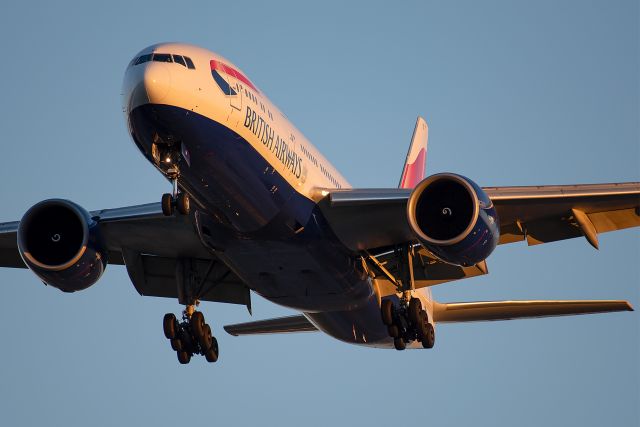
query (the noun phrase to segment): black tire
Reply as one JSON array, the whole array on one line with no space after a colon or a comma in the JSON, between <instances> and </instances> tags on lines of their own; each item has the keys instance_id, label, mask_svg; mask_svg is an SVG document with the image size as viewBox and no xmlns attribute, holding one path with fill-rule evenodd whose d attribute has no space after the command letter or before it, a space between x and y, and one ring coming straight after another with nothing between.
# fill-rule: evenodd
<instances>
[{"instance_id":1,"label":"black tire","mask_svg":"<svg viewBox=\"0 0 640 427\"><path fill-rule=\"evenodd\" d=\"M418 325L420 321L420 313L422 310L422 306L420 300L417 298L411 298L409 302L408 313L409 318L410 322L414 325Z\"/></svg>"},{"instance_id":2,"label":"black tire","mask_svg":"<svg viewBox=\"0 0 640 427\"><path fill-rule=\"evenodd\" d=\"M191 354L185 351L180 351L176 353L180 364L187 364L190 362L191 358Z\"/></svg>"},{"instance_id":3,"label":"black tire","mask_svg":"<svg viewBox=\"0 0 640 427\"><path fill-rule=\"evenodd\" d=\"M171 194L167 193L166 193L162 195L161 203L162 211L165 216L172 216L173 214L174 209L173 202L173 198Z\"/></svg>"},{"instance_id":4,"label":"black tire","mask_svg":"<svg viewBox=\"0 0 640 427\"><path fill-rule=\"evenodd\" d=\"M179 352L183 351L183 345L181 340L179 339L171 339L170 342L171 346L174 351Z\"/></svg>"},{"instance_id":5,"label":"black tire","mask_svg":"<svg viewBox=\"0 0 640 427\"><path fill-rule=\"evenodd\" d=\"M429 325L427 312L425 310L421 310L420 315L420 320L417 326L418 339L422 341L423 338L429 333L428 330L428 325Z\"/></svg>"},{"instance_id":6,"label":"black tire","mask_svg":"<svg viewBox=\"0 0 640 427\"><path fill-rule=\"evenodd\" d=\"M205 321L204 323L204 317L202 313L197 311L192 314L190 321L191 326L194 337L200 342L201 338L203 337Z\"/></svg>"},{"instance_id":7,"label":"black tire","mask_svg":"<svg viewBox=\"0 0 640 427\"><path fill-rule=\"evenodd\" d=\"M396 325L390 325L392 326L388 326L388 332L389 336L393 338L397 338L400 336L400 332L398 326Z\"/></svg>"},{"instance_id":8,"label":"black tire","mask_svg":"<svg viewBox=\"0 0 640 427\"><path fill-rule=\"evenodd\" d=\"M394 339L394 345L395 349L400 351L405 350L406 346L406 343L402 337L399 337Z\"/></svg>"},{"instance_id":9,"label":"black tire","mask_svg":"<svg viewBox=\"0 0 640 427\"><path fill-rule=\"evenodd\" d=\"M167 339L175 339L177 335L177 319L173 313L166 313L163 319L163 328L164 334Z\"/></svg>"},{"instance_id":10,"label":"black tire","mask_svg":"<svg viewBox=\"0 0 640 427\"><path fill-rule=\"evenodd\" d=\"M203 353L206 353L212 345L213 338L211 330L210 325L209 325L205 323L202 336L199 339L199 343Z\"/></svg>"},{"instance_id":11,"label":"black tire","mask_svg":"<svg viewBox=\"0 0 640 427\"><path fill-rule=\"evenodd\" d=\"M184 215L188 215L190 212L190 198L188 194L189 193L180 193L177 197L176 203L178 212Z\"/></svg>"},{"instance_id":12,"label":"black tire","mask_svg":"<svg viewBox=\"0 0 640 427\"><path fill-rule=\"evenodd\" d=\"M393 303L390 299L382 300L381 307L381 315L383 323L387 326L393 325L393 320L394 308Z\"/></svg>"},{"instance_id":13,"label":"black tire","mask_svg":"<svg viewBox=\"0 0 640 427\"><path fill-rule=\"evenodd\" d=\"M433 325L429 322L426 327L427 331L425 335L424 335L422 339L422 343L423 347L429 349L434 347L435 343L435 331Z\"/></svg>"},{"instance_id":14,"label":"black tire","mask_svg":"<svg viewBox=\"0 0 640 427\"><path fill-rule=\"evenodd\" d=\"M212 363L216 362L218 360L219 354L219 349L217 339L214 337L212 337L212 341L210 347L205 354L205 359L206 357L207 362Z\"/></svg>"}]
</instances>

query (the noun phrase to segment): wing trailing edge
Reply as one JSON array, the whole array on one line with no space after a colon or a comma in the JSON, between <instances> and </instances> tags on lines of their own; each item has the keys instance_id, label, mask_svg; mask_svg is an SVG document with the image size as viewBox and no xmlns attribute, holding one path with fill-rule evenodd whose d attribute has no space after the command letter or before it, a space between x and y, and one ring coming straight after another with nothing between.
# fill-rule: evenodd
<instances>
[{"instance_id":1,"label":"wing trailing edge","mask_svg":"<svg viewBox=\"0 0 640 427\"><path fill-rule=\"evenodd\" d=\"M248 335L267 334L306 332L314 332L318 329L303 315L290 316L237 324L229 325L224 326L225 331L231 335L236 336Z\"/></svg>"},{"instance_id":2,"label":"wing trailing edge","mask_svg":"<svg viewBox=\"0 0 640 427\"><path fill-rule=\"evenodd\" d=\"M472 322L481 321L510 320L524 318L531 318L587 314L624 311L634 311L629 302L621 300L566 300L562 301L538 300L530 300L528 301L501 301L454 303L434 303L434 321L438 323Z\"/></svg>"}]
</instances>

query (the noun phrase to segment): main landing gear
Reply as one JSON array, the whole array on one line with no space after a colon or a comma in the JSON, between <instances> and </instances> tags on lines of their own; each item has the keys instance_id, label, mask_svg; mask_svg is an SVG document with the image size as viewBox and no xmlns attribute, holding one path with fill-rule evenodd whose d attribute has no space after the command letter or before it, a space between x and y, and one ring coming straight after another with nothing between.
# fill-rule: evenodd
<instances>
[{"instance_id":1,"label":"main landing gear","mask_svg":"<svg viewBox=\"0 0 640 427\"><path fill-rule=\"evenodd\" d=\"M212 334L211 327L205 322L203 314L195 310L193 306L188 306L183 313L182 320L179 322L173 313L168 313L164 316L163 323L163 328L165 336L170 342L172 349L176 351L178 360L182 364L188 364L194 354L199 354L204 356L208 362L212 363L218 361L219 351L217 339Z\"/></svg>"},{"instance_id":2,"label":"main landing gear","mask_svg":"<svg viewBox=\"0 0 640 427\"><path fill-rule=\"evenodd\" d=\"M177 174L171 174L171 179L173 187L173 192L163 194L161 200L162 211L165 216L172 216L176 209L180 214L187 215L190 213L190 199L188 193L178 192L177 179Z\"/></svg>"},{"instance_id":3,"label":"main landing gear","mask_svg":"<svg viewBox=\"0 0 640 427\"><path fill-rule=\"evenodd\" d=\"M394 339L394 347L398 350L405 350L407 343L414 341L420 341L424 348L432 348L435 343L435 334L434 327L429 321L427 312L422 307L421 301L417 298L412 297L410 298L402 298L400 306L395 306L392 300L388 299L383 300L381 306L381 314L383 323L388 327L389 336Z\"/></svg>"}]
</instances>

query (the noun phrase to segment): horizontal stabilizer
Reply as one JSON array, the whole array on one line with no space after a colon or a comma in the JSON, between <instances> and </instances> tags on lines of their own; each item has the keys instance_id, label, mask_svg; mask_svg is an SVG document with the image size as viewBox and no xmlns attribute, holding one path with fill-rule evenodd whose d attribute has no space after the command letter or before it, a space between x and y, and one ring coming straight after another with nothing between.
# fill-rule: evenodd
<instances>
[{"instance_id":1,"label":"horizontal stabilizer","mask_svg":"<svg viewBox=\"0 0 640 427\"><path fill-rule=\"evenodd\" d=\"M530 301L497 301L489 302L445 303L434 303L434 320L438 323L468 322L481 321L507 320L523 318L530 318L599 313L622 311L634 311L629 302L621 300L579 300L557 301L532 300Z\"/></svg>"},{"instance_id":2,"label":"horizontal stabilizer","mask_svg":"<svg viewBox=\"0 0 640 427\"><path fill-rule=\"evenodd\" d=\"M312 332L317 331L316 327L311 324L303 315L290 316L264 320L237 324L229 325L224 326L225 331L231 335L236 336L246 335L267 334L305 332Z\"/></svg>"}]
</instances>

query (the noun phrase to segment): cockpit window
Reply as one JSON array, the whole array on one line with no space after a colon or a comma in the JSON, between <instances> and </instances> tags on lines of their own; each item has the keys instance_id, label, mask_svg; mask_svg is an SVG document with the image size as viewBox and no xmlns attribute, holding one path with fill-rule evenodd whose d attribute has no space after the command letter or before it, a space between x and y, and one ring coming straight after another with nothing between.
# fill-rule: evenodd
<instances>
[{"instance_id":1,"label":"cockpit window","mask_svg":"<svg viewBox=\"0 0 640 427\"><path fill-rule=\"evenodd\" d=\"M153 61L162 62L173 62L173 61L170 54L166 54L156 53L153 56Z\"/></svg>"},{"instance_id":2,"label":"cockpit window","mask_svg":"<svg viewBox=\"0 0 640 427\"><path fill-rule=\"evenodd\" d=\"M152 54L141 55L135 62L135 65L150 61L152 57Z\"/></svg>"},{"instance_id":3,"label":"cockpit window","mask_svg":"<svg viewBox=\"0 0 640 427\"><path fill-rule=\"evenodd\" d=\"M182 65L186 67L186 64L183 57L180 55L173 55L173 60L174 62Z\"/></svg>"},{"instance_id":4,"label":"cockpit window","mask_svg":"<svg viewBox=\"0 0 640 427\"><path fill-rule=\"evenodd\" d=\"M174 62L190 69L195 69L195 66L192 60L188 57L180 55L174 55L166 53L157 53L153 54L148 54L142 55L132 61L132 65L138 65L149 61L164 62L172 63Z\"/></svg>"}]
</instances>

